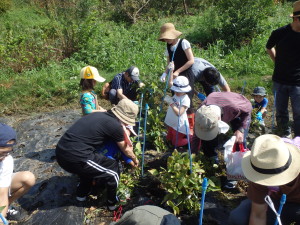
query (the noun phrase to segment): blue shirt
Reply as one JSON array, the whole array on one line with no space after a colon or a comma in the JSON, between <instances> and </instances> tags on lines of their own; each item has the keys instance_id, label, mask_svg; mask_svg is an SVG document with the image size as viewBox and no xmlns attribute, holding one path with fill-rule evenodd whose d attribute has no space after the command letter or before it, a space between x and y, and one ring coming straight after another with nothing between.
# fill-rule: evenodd
<instances>
[{"instance_id":1,"label":"blue shirt","mask_svg":"<svg viewBox=\"0 0 300 225\"><path fill-rule=\"evenodd\" d=\"M99 149L97 149L98 152L104 155L109 158L116 160L121 156L126 163L130 163L132 160L123 153L118 146L116 142L112 141L107 141L103 147Z\"/></svg>"},{"instance_id":2,"label":"blue shirt","mask_svg":"<svg viewBox=\"0 0 300 225\"><path fill-rule=\"evenodd\" d=\"M257 109L266 108L268 104L268 100L269 99L265 98L259 103L255 101L253 107L254 108L259 108Z\"/></svg>"}]
</instances>

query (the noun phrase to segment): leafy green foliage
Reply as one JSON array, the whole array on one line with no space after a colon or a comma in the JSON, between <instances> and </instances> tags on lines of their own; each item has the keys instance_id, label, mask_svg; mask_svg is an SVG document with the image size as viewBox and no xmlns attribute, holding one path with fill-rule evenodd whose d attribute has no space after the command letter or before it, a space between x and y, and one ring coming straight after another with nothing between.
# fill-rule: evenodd
<instances>
[{"instance_id":1,"label":"leafy green foliage","mask_svg":"<svg viewBox=\"0 0 300 225\"><path fill-rule=\"evenodd\" d=\"M253 38L264 30L262 23L274 9L272 0L263 0L259 1L245 0L221 0L217 2L216 7L212 7L208 10L204 12L205 16L199 17L197 23L202 28L195 31L195 34L192 35L192 41L198 38L197 42L207 47L210 43L214 43L219 40L223 40L225 45L224 46L227 53L233 48L240 47L249 43Z\"/></svg>"},{"instance_id":2,"label":"leafy green foliage","mask_svg":"<svg viewBox=\"0 0 300 225\"><path fill-rule=\"evenodd\" d=\"M160 172L154 169L148 171L153 175L158 175L159 179L161 182L162 186L167 192L163 201L167 203L173 210L175 215L178 215L180 212L187 211L192 214L195 214L199 212L202 188L202 182L205 175L205 171L201 162L202 161L194 161L197 159L193 153L192 158L192 173L190 173L190 162L188 153L180 153L175 150L172 155L168 159L167 165L167 169L161 168ZM214 191L219 190L211 179L209 179L209 185L207 191Z\"/></svg>"},{"instance_id":3,"label":"leafy green foliage","mask_svg":"<svg viewBox=\"0 0 300 225\"><path fill-rule=\"evenodd\" d=\"M0 26L1 30L0 39L0 94L1 98L0 107L0 114L4 113L25 112L53 107L66 106L73 102L77 106L78 90L78 75L81 68L87 64L97 67L101 75L108 79L132 65L138 66L141 73L141 79L146 83L146 87L156 88L153 102L150 97L147 102L153 110L160 104L164 85L157 82L166 64L164 56L165 43L157 41L160 26L166 22L173 22L178 30L183 32L182 37L191 41L194 55L208 60L216 66L224 76L228 82L232 91L240 92L244 81L247 81L246 96L257 85L264 86L271 94L271 76L274 65L264 50L265 43L272 30L289 22L288 14L291 10L291 4L277 5L270 17L259 22L259 29L254 37L249 41L244 42L240 48L229 48L228 42L215 33L213 29L219 29L227 16L224 11L220 12L206 0L197 1L191 0L186 0L189 12L197 5L199 12L192 16L164 17L170 14L183 12L182 2L156 1L149 2L148 8L143 8L138 21L133 26L124 21L117 20L110 16L114 13L113 8L119 1L107 0L103 1L91 0L68 1L13 0L14 4L12 9L0 15ZM156 20L152 18L152 13L157 15ZM158 7L162 10L150 11ZM40 100L36 101L37 96Z\"/></svg>"},{"instance_id":4,"label":"leafy green foliage","mask_svg":"<svg viewBox=\"0 0 300 225\"><path fill-rule=\"evenodd\" d=\"M0 206L0 213L1 213L6 206Z\"/></svg>"},{"instance_id":5,"label":"leafy green foliage","mask_svg":"<svg viewBox=\"0 0 300 225\"><path fill-rule=\"evenodd\" d=\"M121 174L120 179L119 185L117 190L117 194L120 199L121 204L125 205L132 194L134 187L136 187L137 184L139 180L140 174L140 170L136 169L136 170L125 169L125 171Z\"/></svg>"},{"instance_id":6,"label":"leafy green foliage","mask_svg":"<svg viewBox=\"0 0 300 225\"><path fill-rule=\"evenodd\" d=\"M12 0L1 0L0 5L0 14L5 12L7 11L11 8L12 4Z\"/></svg>"}]
</instances>

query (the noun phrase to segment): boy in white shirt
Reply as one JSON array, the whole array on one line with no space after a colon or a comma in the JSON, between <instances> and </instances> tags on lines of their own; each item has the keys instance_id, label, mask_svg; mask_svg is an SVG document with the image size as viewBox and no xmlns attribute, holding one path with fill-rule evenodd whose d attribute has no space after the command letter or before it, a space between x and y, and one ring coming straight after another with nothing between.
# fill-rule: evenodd
<instances>
[{"instance_id":1,"label":"boy in white shirt","mask_svg":"<svg viewBox=\"0 0 300 225\"><path fill-rule=\"evenodd\" d=\"M35 177L32 173L28 171L24 171L13 173L13 168L14 166L13 161L13 157L9 154L13 151L13 147L16 143L16 134L15 130L11 127L7 125L0 123L0 206L5 206L1 213L3 217L8 217L14 215L16 211L9 210L9 206L12 202L16 200L25 194L35 183ZM0 225L2 222L0 219Z\"/></svg>"}]
</instances>

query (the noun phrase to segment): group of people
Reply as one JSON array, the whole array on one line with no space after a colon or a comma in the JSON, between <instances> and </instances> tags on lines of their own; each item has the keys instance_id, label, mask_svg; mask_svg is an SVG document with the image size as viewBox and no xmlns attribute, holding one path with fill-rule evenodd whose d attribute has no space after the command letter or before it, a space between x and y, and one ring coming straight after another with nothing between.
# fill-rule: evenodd
<instances>
[{"instance_id":1,"label":"group of people","mask_svg":"<svg viewBox=\"0 0 300 225\"><path fill-rule=\"evenodd\" d=\"M219 135L228 131L231 126L237 142L246 144L246 135L249 128L253 108L255 108L257 120L263 125L267 110L266 90L262 87L256 87L252 93L254 100L253 104L243 95L232 92L225 79L215 67L205 59L194 57L190 43L185 39L180 38L181 32L175 29L173 23L166 23L161 27L159 40L166 43L165 55L168 59L166 68L160 79L163 83L167 81L172 92L172 96L167 95L164 100L168 105L165 122L168 128L167 139L176 147L187 145L190 134L192 152L197 153L201 148L206 156L218 163L217 149L219 144L218 139ZM107 206L109 210L115 210L119 202L116 192L118 186L120 170L117 160L120 154L125 161L135 168L139 167L139 161L133 150L133 146L130 140L130 134L136 135L133 128L140 107L132 101L137 100L137 88L144 86L139 77L139 70L135 65L115 76L112 81L104 85L102 95L114 105L109 111L99 105L94 89L96 83L105 81L96 68L91 66L86 66L80 71L82 93L80 99L83 116L70 127L60 139L56 148L56 155L58 164L67 171L78 175L80 180L76 193L77 200L85 201L93 186L106 184L107 190ZM276 216L268 206L264 199L269 194L276 207L282 194L287 194L287 201L281 215L283 224L300 223L300 184L299 180L300 166L297 160L300 160L300 151L296 146L286 142L277 135L266 134L256 138L251 150L243 157L242 166L245 176L249 181L247 199L230 213L229 224L273 224ZM293 113L295 137L300 135L300 108L297 104L300 94L300 1L296 1L293 6L292 23L273 31L266 45L267 50L275 64L273 78L277 125L281 132L279 136L291 138L291 129L289 125L288 100L291 99ZM16 134L12 128L4 124L0 124L0 205L6 206L2 213L5 218L10 203L28 191L35 182L34 176L30 171L13 173L13 158L9 155L16 141ZM199 109L194 109L193 98L195 92L202 101ZM205 95L194 90L195 82L199 82L203 87ZM215 85L219 85L223 92L215 92Z\"/></svg>"}]
</instances>

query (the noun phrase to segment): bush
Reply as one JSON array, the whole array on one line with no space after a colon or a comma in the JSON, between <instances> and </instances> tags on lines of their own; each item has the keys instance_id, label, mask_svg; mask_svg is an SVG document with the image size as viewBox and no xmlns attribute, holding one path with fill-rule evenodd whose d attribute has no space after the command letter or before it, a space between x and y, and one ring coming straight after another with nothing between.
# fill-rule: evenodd
<instances>
[{"instance_id":1,"label":"bush","mask_svg":"<svg viewBox=\"0 0 300 225\"><path fill-rule=\"evenodd\" d=\"M4 13L10 9L12 5L12 0L1 0L0 3L0 14L3 13Z\"/></svg>"},{"instance_id":2,"label":"bush","mask_svg":"<svg viewBox=\"0 0 300 225\"><path fill-rule=\"evenodd\" d=\"M167 165L167 169L161 168L161 171L159 172L155 169L149 170L149 174L150 173L155 176L159 175L158 176L163 188L167 191L163 201L164 202L173 209L175 215L177 215L184 211L188 212L190 214L195 214L199 212L200 206L199 202L201 198L202 184L203 179L205 176L205 170L203 169L203 165L201 161L195 161L195 154L192 155L192 173L190 173L190 161L188 153L180 153L174 150L173 154L168 158ZM214 185L216 184L212 181L216 178L213 179L209 179L209 185L207 191L216 191L220 189Z\"/></svg>"},{"instance_id":3,"label":"bush","mask_svg":"<svg viewBox=\"0 0 300 225\"><path fill-rule=\"evenodd\" d=\"M263 0L259 1L247 0L220 0L217 4L204 12L204 16L197 19L194 33L191 36L191 40L200 44L205 47L206 47L210 44L216 43L219 39L223 41L226 52L233 48L238 48L249 43L256 35L265 31L262 25L263 21L269 16L272 11L274 5L272 0Z\"/></svg>"},{"instance_id":4,"label":"bush","mask_svg":"<svg viewBox=\"0 0 300 225\"><path fill-rule=\"evenodd\" d=\"M216 35L221 39L225 41L229 48L243 46L241 45L246 44L257 34L262 32L261 25L262 20L266 19L273 4L273 0L262 0L258 1L248 0L221 0L217 6L217 10L222 17L218 18L223 22L220 23L220 27L216 29Z\"/></svg>"}]
</instances>

